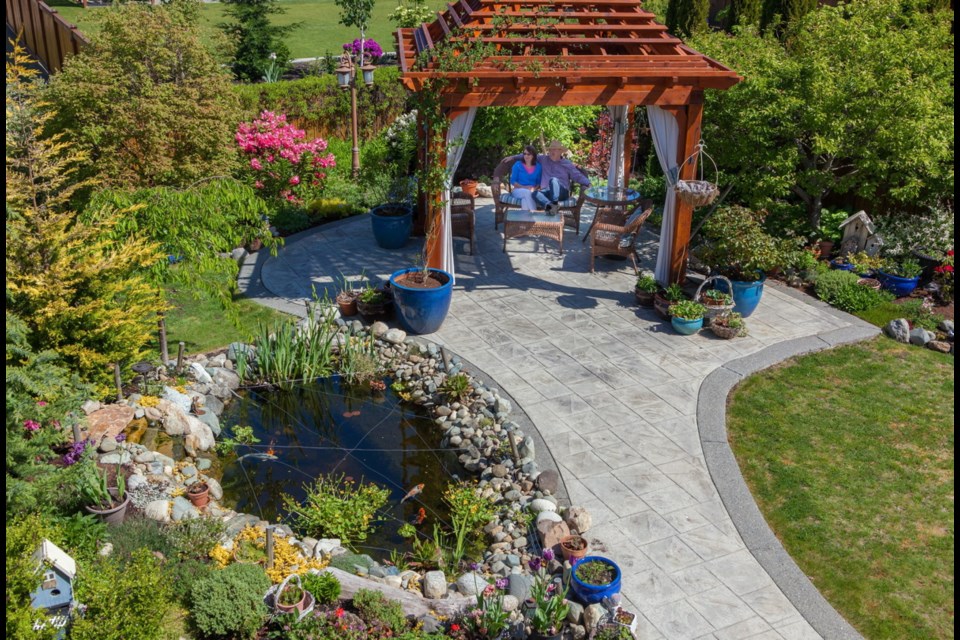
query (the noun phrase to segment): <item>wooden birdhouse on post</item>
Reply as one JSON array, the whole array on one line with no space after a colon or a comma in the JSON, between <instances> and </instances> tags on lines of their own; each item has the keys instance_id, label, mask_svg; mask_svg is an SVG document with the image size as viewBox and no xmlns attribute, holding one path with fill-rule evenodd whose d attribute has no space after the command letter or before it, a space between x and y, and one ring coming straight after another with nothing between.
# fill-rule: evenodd
<instances>
[{"instance_id":1,"label":"wooden birdhouse on post","mask_svg":"<svg viewBox=\"0 0 960 640\"><path fill-rule=\"evenodd\" d=\"M883 243L881 238L876 234L874 225L865 211L861 210L849 217L839 225L843 233L840 249L840 255L844 256L864 251L869 255L873 256L878 253Z\"/></svg>"},{"instance_id":2,"label":"wooden birdhouse on post","mask_svg":"<svg viewBox=\"0 0 960 640\"><path fill-rule=\"evenodd\" d=\"M75 604L73 588L73 581L76 575L76 561L48 539L44 539L32 558L37 561L38 571L41 581L37 588L31 593L31 603L33 608L42 610L48 616L48 620L38 620L34 626L38 630L49 624L60 630L58 638L63 637Z\"/></svg>"}]
</instances>

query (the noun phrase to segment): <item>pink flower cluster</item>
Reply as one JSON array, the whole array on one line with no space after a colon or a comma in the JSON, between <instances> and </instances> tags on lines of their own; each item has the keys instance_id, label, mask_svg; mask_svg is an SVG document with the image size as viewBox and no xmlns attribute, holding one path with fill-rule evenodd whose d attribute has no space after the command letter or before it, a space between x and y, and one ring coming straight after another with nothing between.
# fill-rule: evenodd
<instances>
[{"instance_id":1,"label":"pink flower cluster","mask_svg":"<svg viewBox=\"0 0 960 640\"><path fill-rule=\"evenodd\" d=\"M31 432L39 430L41 426L38 422L28 419L23 422L24 429L29 432Z\"/></svg>"},{"instance_id":2,"label":"pink flower cluster","mask_svg":"<svg viewBox=\"0 0 960 640\"><path fill-rule=\"evenodd\" d=\"M265 197L276 198L295 204L302 204L306 198L317 196L322 189L326 174L325 170L336 165L334 155L322 153L327 149L327 142L319 137L307 142L305 132L287 123L286 115L265 111L251 123L240 123L235 138L241 153L248 158L254 187L264 192Z\"/></svg>"}]
</instances>

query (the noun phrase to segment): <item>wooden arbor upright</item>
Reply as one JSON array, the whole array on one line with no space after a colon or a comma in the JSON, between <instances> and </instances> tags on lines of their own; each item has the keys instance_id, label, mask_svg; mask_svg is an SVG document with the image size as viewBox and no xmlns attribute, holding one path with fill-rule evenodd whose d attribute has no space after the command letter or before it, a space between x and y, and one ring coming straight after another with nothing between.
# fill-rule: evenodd
<instances>
[{"instance_id":1,"label":"wooden arbor upright","mask_svg":"<svg viewBox=\"0 0 960 640\"><path fill-rule=\"evenodd\" d=\"M501 106L656 105L672 112L680 126L676 160L681 165L679 179L693 179L697 160L688 161L700 139L704 89L728 89L741 79L735 72L686 46L681 40L669 34L637 0L521 0L513 3L496 0L459 0L437 14L437 20L413 28L399 29L395 35L403 85L418 92L430 78L446 78L441 96L448 123L470 107ZM674 236L671 240L670 282L681 280L684 271L691 226L692 208L678 201ZM474 61L469 71L450 71L442 57L455 56L472 41L489 44L484 58ZM427 250L431 266L439 258L439 240ZM441 215L435 204L426 212L429 217ZM427 202L440 202L437 197L428 197Z\"/></svg>"}]
</instances>

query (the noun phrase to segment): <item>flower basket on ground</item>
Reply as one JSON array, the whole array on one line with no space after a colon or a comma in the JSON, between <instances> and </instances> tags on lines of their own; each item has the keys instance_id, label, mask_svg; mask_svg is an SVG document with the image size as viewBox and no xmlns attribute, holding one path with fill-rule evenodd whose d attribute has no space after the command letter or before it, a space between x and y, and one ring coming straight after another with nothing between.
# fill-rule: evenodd
<instances>
[{"instance_id":1,"label":"flower basket on ground","mask_svg":"<svg viewBox=\"0 0 960 640\"><path fill-rule=\"evenodd\" d=\"M710 324L710 328L716 336L722 339L730 339L746 334L746 325L740 313L735 312L731 312L715 317Z\"/></svg>"},{"instance_id":2,"label":"flower basket on ground","mask_svg":"<svg viewBox=\"0 0 960 640\"><path fill-rule=\"evenodd\" d=\"M290 574L281 583L270 588L264 596L264 602L276 612L280 614L296 613L299 621L314 610L315 600L314 596L303 587L300 576L296 574Z\"/></svg>"},{"instance_id":3,"label":"flower basket on ground","mask_svg":"<svg viewBox=\"0 0 960 640\"><path fill-rule=\"evenodd\" d=\"M707 309L704 318L704 324L708 326L713 318L730 312L734 306L733 298L731 293L733 286L729 279L721 275L712 275L705 279L698 288L694 296L694 301L701 303ZM723 281L726 285L726 291L718 289L704 289L707 285L716 281Z\"/></svg>"}]
</instances>

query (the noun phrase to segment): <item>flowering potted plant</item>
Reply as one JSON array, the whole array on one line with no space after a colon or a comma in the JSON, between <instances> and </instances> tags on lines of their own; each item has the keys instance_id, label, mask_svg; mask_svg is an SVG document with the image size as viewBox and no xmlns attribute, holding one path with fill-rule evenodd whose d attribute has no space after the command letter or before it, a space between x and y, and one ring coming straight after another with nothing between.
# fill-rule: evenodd
<instances>
[{"instance_id":1,"label":"flowering potted plant","mask_svg":"<svg viewBox=\"0 0 960 640\"><path fill-rule=\"evenodd\" d=\"M206 482L199 480L191 484L187 490L187 496L193 506L199 508L205 507L209 502L210 498L209 493L209 486Z\"/></svg>"},{"instance_id":2,"label":"flowering potted plant","mask_svg":"<svg viewBox=\"0 0 960 640\"><path fill-rule=\"evenodd\" d=\"M542 639L558 639L569 611L569 606L566 600L568 589L566 585L561 589L557 588L557 584L552 581L546 570L545 564L553 560L554 556L552 549L545 549L541 558L535 557L530 560L529 565L534 574L534 582L531 588L531 595L533 602L533 607L530 613L530 623L534 633L534 637Z\"/></svg>"},{"instance_id":3,"label":"flowering potted plant","mask_svg":"<svg viewBox=\"0 0 960 640\"><path fill-rule=\"evenodd\" d=\"M563 557L567 561L573 562L585 556L589 550L589 545L587 539L577 534L573 534L562 538L559 543Z\"/></svg>"},{"instance_id":4,"label":"flowering potted plant","mask_svg":"<svg viewBox=\"0 0 960 640\"><path fill-rule=\"evenodd\" d=\"M301 613L313 605L313 596L303 586L299 574L291 574L276 587L275 598L275 608L278 613ZM295 580L296 584L292 584L291 580Z\"/></svg>"},{"instance_id":5,"label":"flowering potted plant","mask_svg":"<svg viewBox=\"0 0 960 640\"><path fill-rule=\"evenodd\" d=\"M508 629L509 621L509 613L503 609L503 592L508 586L508 580L504 578L498 578L495 584L487 586L476 594L476 607L469 611L463 619L464 626L472 633L474 637L495 639L503 637ZM451 632L459 631L459 625L451 625Z\"/></svg>"},{"instance_id":6,"label":"flowering potted plant","mask_svg":"<svg viewBox=\"0 0 960 640\"><path fill-rule=\"evenodd\" d=\"M116 474L115 487L108 487L108 473L107 469L100 470L93 458L89 458L89 463L83 469L80 475L80 492L88 503L84 508L90 513L94 514L103 522L109 524L119 524L123 522L130 498L125 489L125 478L120 464L116 464Z\"/></svg>"},{"instance_id":7,"label":"flowering potted plant","mask_svg":"<svg viewBox=\"0 0 960 640\"><path fill-rule=\"evenodd\" d=\"M345 276L341 274L339 290L336 297L336 302L342 317L349 317L354 315L358 312L357 301L359 295L359 291L355 290L351 281Z\"/></svg>"}]
</instances>

